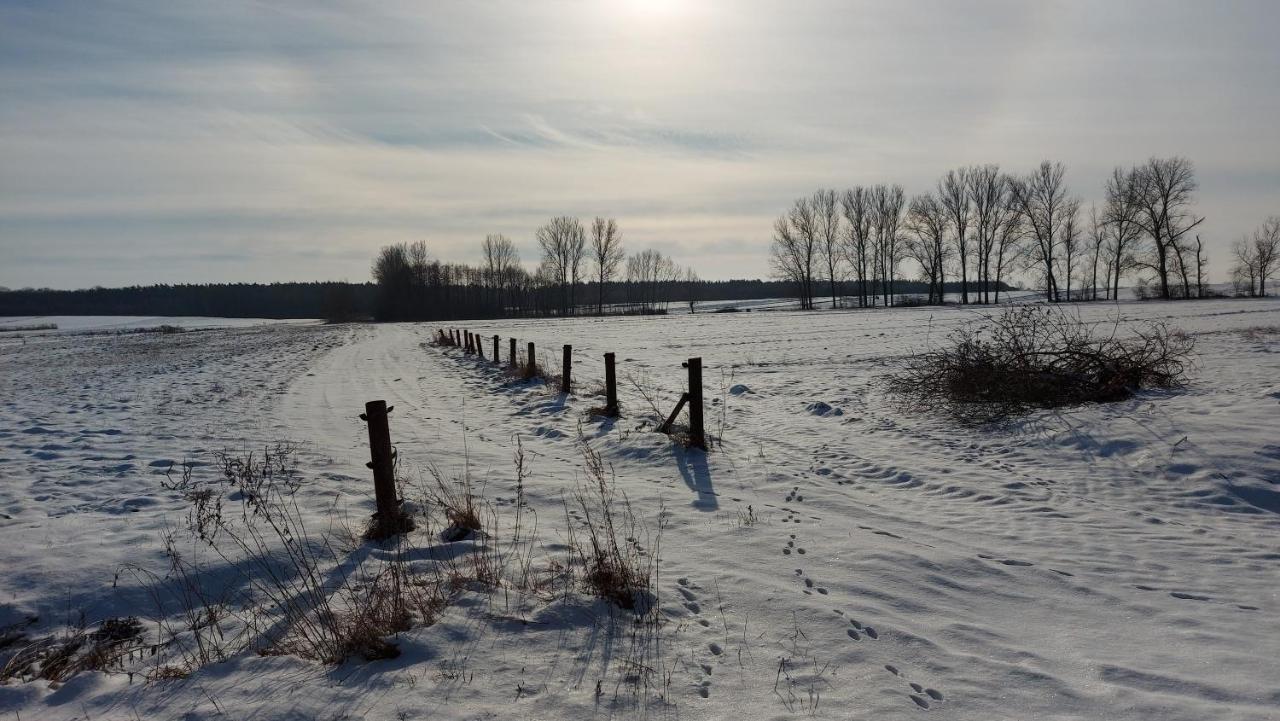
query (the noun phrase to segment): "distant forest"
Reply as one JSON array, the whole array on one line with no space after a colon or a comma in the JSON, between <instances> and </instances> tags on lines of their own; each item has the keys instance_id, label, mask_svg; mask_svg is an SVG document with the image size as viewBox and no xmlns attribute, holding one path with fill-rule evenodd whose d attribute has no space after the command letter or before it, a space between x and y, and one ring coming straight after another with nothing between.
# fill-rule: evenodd
<instances>
[{"instance_id":1,"label":"distant forest","mask_svg":"<svg viewBox=\"0 0 1280 721\"><path fill-rule=\"evenodd\" d=\"M559 315L558 295L542 305L535 303L503 312L489 301L489 295L482 286L458 285L409 291L410 297L389 298L373 283L314 282L310 283L161 285L75 290L31 289L0 291L0 316L97 315L193 316L244 318L315 318L339 321L377 318L389 320L443 320L508 316ZM698 281L662 281L652 288L653 305L642 311L634 307L635 291L624 281L606 283L602 297L597 282L582 283L577 290L584 306L577 308L581 314L597 313L597 300L603 297L604 313L663 312L669 304L697 304L703 302L795 297L795 288L791 282L755 280ZM903 295L927 294L928 283L899 280L896 290ZM839 292L850 297L857 295L856 283L841 283ZM948 292L958 292L959 286L948 282Z\"/></svg>"}]
</instances>

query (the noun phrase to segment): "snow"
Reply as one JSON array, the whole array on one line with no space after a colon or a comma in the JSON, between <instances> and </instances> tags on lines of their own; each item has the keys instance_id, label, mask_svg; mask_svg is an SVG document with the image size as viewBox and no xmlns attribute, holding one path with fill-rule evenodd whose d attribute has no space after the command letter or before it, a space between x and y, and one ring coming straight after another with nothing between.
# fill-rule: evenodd
<instances>
[{"instance_id":1,"label":"snow","mask_svg":"<svg viewBox=\"0 0 1280 721\"><path fill-rule=\"evenodd\" d=\"M297 440L306 484L296 498L317 528L334 514L362 520L373 508L363 403L386 398L403 474L471 472L495 502L512 495L515 436L528 454L527 494L548 554L564 541L563 497L583 475L579 433L611 464L619 485L652 533L664 514L657 590L663 623L644 659L670 687L628 703L626 663L638 661L631 615L579 594L515 606L499 592L463 590L435 625L399 634L400 658L331 667L289 656L242 654L176 681L148 682L123 674L85 673L58 687L42 681L0 685L0 716L28 719L587 718L640 715L690 719L819 717L824 718L1273 719L1280 709L1280 300L1080 304L1081 317L1160 319L1196 335L1198 368L1186 390L1146 393L1125 402L1035 414L1002 428L958 426L946 416L900 410L877 384L907 352L941 342L950 328L991 310L926 308L470 322L454 325L488 336L534 341L548 366L558 365L561 344L572 343L578 392L566 399L538 384L511 383L487 362L426 344L437 324L340 325L270 324L173 335L50 335L22 342L0 338L0 627L21 623L32 636L60 631L82 612L89 620L153 612L143 588L117 572L126 562L165 571L161 534L182 525L185 503L161 484L173 463L206 462L213 451ZM637 386L655 391L665 415L684 389L683 360L703 358L708 431L723 441L708 454L683 449L656 432ZM607 351L616 352L624 417L614 422L588 417Z\"/></svg>"},{"instance_id":2,"label":"snow","mask_svg":"<svg viewBox=\"0 0 1280 721\"><path fill-rule=\"evenodd\" d=\"M223 318L175 316L0 316L0 331L7 326L16 327L56 325L56 330L21 331L22 335L76 332L136 331L168 326L190 330L215 328L244 327L281 323L296 324L317 322L305 320L280 320L249 318Z\"/></svg>"}]
</instances>

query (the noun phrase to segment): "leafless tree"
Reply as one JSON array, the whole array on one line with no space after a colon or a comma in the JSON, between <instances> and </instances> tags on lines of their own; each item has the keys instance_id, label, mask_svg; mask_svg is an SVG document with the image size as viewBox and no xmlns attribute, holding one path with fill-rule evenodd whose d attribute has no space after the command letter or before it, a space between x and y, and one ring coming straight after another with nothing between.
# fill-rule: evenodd
<instances>
[{"instance_id":1,"label":"leafless tree","mask_svg":"<svg viewBox=\"0 0 1280 721\"><path fill-rule=\"evenodd\" d=\"M696 271L692 268L687 268L684 272L683 282L684 288L684 293L690 314L696 313L696 304L701 298L701 293L702 283Z\"/></svg>"},{"instance_id":2,"label":"leafless tree","mask_svg":"<svg viewBox=\"0 0 1280 721\"><path fill-rule=\"evenodd\" d=\"M1061 263L1060 272L1057 277L1065 280L1065 298L1069 303L1072 299L1072 284L1084 247L1084 240L1078 211L1080 204L1078 200L1072 199L1064 210L1064 217L1062 228L1059 259Z\"/></svg>"},{"instance_id":3,"label":"leafless tree","mask_svg":"<svg viewBox=\"0 0 1280 721\"><path fill-rule=\"evenodd\" d=\"M859 186L844 191L841 197L841 211L844 218L844 235L842 239L843 252L858 282L859 306L866 307L868 297L866 285L872 254L872 217L870 195L865 188Z\"/></svg>"},{"instance_id":4,"label":"leafless tree","mask_svg":"<svg viewBox=\"0 0 1280 721\"><path fill-rule=\"evenodd\" d=\"M811 198L801 198L796 201L790 211L775 221L773 242L771 252L771 265L774 275L780 279L789 281L795 284L801 308L807 310L813 308L814 282L820 254L820 246L817 216Z\"/></svg>"},{"instance_id":5,"label":"leafless tree","mask_svg":"<svg viewBox=\"0 0 1280 721\"><path fill-rule=\"evenodd\" d=\"M536 230L536 238L542 251L542 271L560 287L560 313L567 316L575 307L575 287L580 281L580 267L585 254L585 231L581 223L576 217L558 216Z\"/></svg>"},{"instance_id":6,"label":"leafless tree","mask_svg":"<svg viewBox=\"0 0 1280 721\"><path fill-rule=\"evenodd\" d=\"M837 307L837 284L841 281L843 263L841 250L840 213L836 191L827 189L818 189L811 198L818 242L818 248L829 284L833 309Z\"/></svg>"},{"instance_id":7,"label":"leafless tree","mask_svg":"<svg viewBox=\"0 0 1280 721\"><path fill-rule=\"evenodd\" d=\"M961 303L967 305L969 301L968 288L969 242L968 229L972 219L973 207L969 185L969 170L965 168L948 171L938 183L938 200L948 213L952 237L959 264L961 283Z\"/></svg>"},{"instance_id":8,"label":"leafless tree","mask_svg":"<svg viewBox=\"0 0 1280 721\"><path fill-rule=\"evenodd\" d=\"M1067 219L1074 216L1079 206L1079 200L1069 196L1065 183L1065 166L1061 163L1044 162L1028 176L1014 179L1010 186L1010 192L1023 218L1028 236L1034 240L1034 258L1044 277L1046 298L1052 302L1059 300L1058 281L1054 271Z\"/></svg>"},{"instance_id":9,"label":"leafless tree","mask_svg":"<svg viewBox=\"0 0 1280 721\"><path fill-rule=\"evenodd\" d=\"M491 234L486 236L482 248L484 266L483 273L486 287L490 289L495 307L500 313L505 306L510 293L509 283L512 269L519 266L519 256L514 244L503 234Z\"/></svg>"},{"instance_id":10,"label":"leafless tree","mask_svg":"<svg viewBox=\"0 0 1280 721\"><path fill-rule=\"evenodd\" d=\"M1096 205L1091 205L1089 215L1088 238L1091 260L1088 291L1089 299L1098 300L1098 271L1100 264L1104 263L1103 254L1107 241L1107 234L1108 230L1105 222L1100 215ZM1104 293L1110 289L1105 287Z\"/></svg>"},{"instance_id":11,"label":"leafless tree","mask_svg":"<svg viewBox=\"0 0 1280 721\"><path fill-rule=\"evenodd\" d=\"M1009 186L1007 176L1001 173L998 165L972 166L966 173L968 191L972 204L977 278L984 303L991 303L991 268L992 256L996 249L1000 235L1009 222L1009 215L1014 212L1009 201Z\"/></svg>"},{"instance_id":12,"label":"leafless tree","mask_svg":"<svg viewBox=\"0 0 1280 721\"><path fill-rule=\"evenodd\" d=\"M1280 268L1280 216L1271 216L1253 233L1252 237L1242 239L1235 244L1233 251L1237 261L1233 273L1238 285L1247 280L1248 295L1266 296L1266 281L1275 276Z\"/></svg>"},{"instance_id":13,"label":"leafless tree","mask_svg":"<svg viewBox=\"0 0 1280 721\"><path fill-rule=\"evenodd\" d=\"M1190 210L1198 186L1191 161L1183 157L1153 158L1144 165L1134 170L1139 212L1136 217L1139 225L1151 241L1151 255L1146 265L1156 272L1160 285L1161 298L1168 299L1172 297L1169 284L1170 264L1176 264L1184 268L1182 238L1190 231L1203 222L1204 218L1195 216Z\"/></svg>"},{"instance_id":14,"label":"leafless tree","mask_svg":"<svg viewBox=\"0 0 1280 721\"><path fill-rule=\"evenodd\" d=\"M920 265L924 277L929 283L929 303L943 304L945 295L945 264L951 253L947 241L950 224L949 213L933 194L928 193L912 198L904 222L904 227L908 234L906 246L908 256Z\"/></svg>"},{"instance_id":15,"label":"leafless tree","mask_svg":"<svg viewBox=\"0 0 1280 721\"><path fill-rule=\"evenodd\" d=\"M1204 246L1199 234L1195 235L1195 258L1196 280L1197 298L1205 298L1204 277L1205 269L1208 263L1208 258L1204 251Z\"/></svg>"},{"instance_id":16,"label":"leafless tree","mask_svg":"<svg viewBox=\"0 0 1280 721\"><path fill-rule=\"evenodd\" d=\"M994 280L995 290L994 300L998 305L1000 291L1005 275L1022 264L1027 256L1026 231L1025 222L1011 191L1013 180L1005 176L1006 194L1003 222L997 225L994 244L995 270Z\"/></svg>"},{"instance_id":17,"label":"leafless tree","mask_svg":"<svg viewBox=\"0 0 1280 721\"><path fill-rule=\"evenodd\" d=\"M1105 206L1103 218L1108 228L1109 244L1107 249L1110 268L1113 298L1119 298L1119 289L1122 277L1137 265L1134 253L1136 244L1142 233L1142 227L1138 221L1140 211L1139 194L1139 179L1136 169L1126 170L1116 166L1107 182L1105 192Z\"/></svg>"},{"instance_id":18,"label":"leafless tree","mask_svg":"<svg viewBox=\"0 0 1280 721\"><path fill-rule=\"evenodd\" d=\"M673 260L652 249L648 249L632 255L627 259L626 270L628 302L633 312L650 313L665 309L668 296L661 291L679 278L679 269Z\"/></svg>"},{"instance_id":19,"label":"leafless tree","mask_svg":"<svg viewBox=\"0 0 1280 721\"><path fill-rule=\"evenodd\" d=\"M905 193L900 185L877 185L870 189L873 238L873 247L875 254L876 268L886 305L894 305L895 280L898 266L904 253L899 228L905 204Z\"/></svg>"},{"instance_id":20,"label":"leafless tree","mask_svg":"<svg viewBox=\"0 0 1280 721\"><path fill-rule=\"evenodd\" d=\"M1249 238L1241 238L1234 243L1232 250L1235 263L1232 269L1232 277L1235 293L1238 295L1257 296L1256 262L1253 245Z\"/></svg>"},{"instance_id":21,"label":"leafless tree","mask_svg":"<svg viewBox=\"0 0 1280 721\"><path fill-rule=\"evenodd\" d=\"M621 237L614 219L605 219L598 216L593 220L591 228L591 246L592 260L595 266L598 292L597 315L603 315L603 303L606 285L616 276L619 268L625 257Z\"/></svg>"}]
</instances>

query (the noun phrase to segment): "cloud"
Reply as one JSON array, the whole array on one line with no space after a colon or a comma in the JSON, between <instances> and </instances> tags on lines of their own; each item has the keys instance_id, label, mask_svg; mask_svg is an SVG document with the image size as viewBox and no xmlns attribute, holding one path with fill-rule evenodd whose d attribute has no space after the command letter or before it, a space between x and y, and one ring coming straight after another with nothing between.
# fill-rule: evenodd
<instances>
[{"instance_id":1,"label":"cloud","mask_svg":"<svg viewBox=\"0 0 1280 721\"><path fill-rule=\"evenodd\" d=\"M1278 208L1280 141L1271 126L1280 104L1280 58L1269 36L1280 10L1271 2L915 2L670 2L663 13L642 13L624 0L468 3L71 3L0 3L0 284L61 286L189 280L363 278L379 244L423 238L444 259L471 260L486 232L514 237L531 260L533 228L552 214L617 215L631 247L659 246L709 277L765 275L771 219L795 197L820 187L894 181L920 193L949 167L983 161L1021 170L1046 157L1067 161L1074 190L1087 199L1098 197L1107 170L1155 155L1187 154L1201 170L1204 230L1218 275L1229 265L1225 247Z\"/></svg>"}]
</instances>

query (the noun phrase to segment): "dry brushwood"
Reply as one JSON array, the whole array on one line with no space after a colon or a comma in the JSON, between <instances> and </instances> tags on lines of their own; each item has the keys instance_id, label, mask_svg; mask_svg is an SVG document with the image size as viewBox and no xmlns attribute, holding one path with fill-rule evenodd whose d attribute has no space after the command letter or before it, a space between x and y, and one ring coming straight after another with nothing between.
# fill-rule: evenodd
<instances>
[{"instance_id":1,"label":"dry brushwood","mask_svg":"<svg viewBox=\"0 0 1280 721\"><path fill-rule=\"evenodd\" d=\"M890 390L916 401L922 406L948 408L962 416L981 421L999 420L1035 408L1051 408L1123 400L1141 389L1181 387L1191 366L1192 337L1158 322L1143 322L1121 327L1119 322L1088 323L1059 309L1037 306L1026 306L1007 310L982 322L967 325L952 333L949 346L912 356L889 381Z\"/></svg>"}]
</instances>

